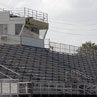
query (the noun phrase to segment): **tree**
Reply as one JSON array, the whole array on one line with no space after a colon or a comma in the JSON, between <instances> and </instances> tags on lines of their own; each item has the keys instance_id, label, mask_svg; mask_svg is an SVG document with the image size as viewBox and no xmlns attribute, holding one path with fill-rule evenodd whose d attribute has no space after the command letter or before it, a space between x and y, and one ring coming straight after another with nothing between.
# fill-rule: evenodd
<instances>
[{"instance_id":1,"label":"tree","mask_svg":"<svg viewBox=\"0 0 97 97\"><path fill-rule=\"evenodd\" d=\"M94 54L97 50L97 45L96 44L91 42L90 40L89 42L83 43L81 47L79 47L77 51L79 55L80 54Z\"/></svg>"}]
</instances>

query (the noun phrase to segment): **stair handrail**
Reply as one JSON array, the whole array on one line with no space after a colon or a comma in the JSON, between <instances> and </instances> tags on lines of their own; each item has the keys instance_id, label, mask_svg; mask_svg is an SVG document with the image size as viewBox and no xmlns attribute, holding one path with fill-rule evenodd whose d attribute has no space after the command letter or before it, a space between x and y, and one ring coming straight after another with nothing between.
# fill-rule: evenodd
<instances>
[{"instance_id":1,"label":"stair handrail","mask_svg":"<svg viewBox=\"0 0 97 97\"><path fill-rule=\"evenodd\" d=\"M9 68L5 66L0 64L0 66L6 69L19 76L20 74L16 72L11 69L9 69Z\"/></svg>"},{"instance_id":2,"label":"stair handrail","mask_svg":"<svg viewBox=\"0 0 97 97\"><path fill-rule=\"evenodd\" d=\"M1 74L11 79L13 79L11 77L0 71L0 75Z\"/></svg>"},{"instance_id":3,"label":"stair handrail","mask_svg":"<svg viewBox=\"0 0 97 97\"><path fill-rule=\"evenodd\" d=\"M87 75L86 75L82 72L78 70L72 70L72 71L77 73L85 77L91 79L95 79L91 77Z\"/></svg>"}]
</instances>

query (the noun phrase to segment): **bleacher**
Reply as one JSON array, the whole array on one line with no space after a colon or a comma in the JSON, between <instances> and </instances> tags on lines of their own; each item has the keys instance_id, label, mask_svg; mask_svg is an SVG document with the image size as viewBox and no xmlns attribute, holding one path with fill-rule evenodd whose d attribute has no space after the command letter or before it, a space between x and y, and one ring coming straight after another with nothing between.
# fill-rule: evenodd
<instances>
[{"instance_id":1,"label":"bleacher","mask_svg":"<svg viewBox=\"0 0 97 97\"><path fill-rule=\"evenodd\" d=\"M29 46L17 45L0 45L0 79L6 79L4 78L15 79L19 79L20 82L32 82L33 88L33 94L75 94L82 95L80 94L96 95L97 93L97 87L96 83L97 79L96 74L97 76L97 57L95 52L95 54L92 58L90 54L88 54L86 55L74 53L74 54L65 53L55 52L57 51L52 51L48 49L44 48L33 47ZM48 91L49 89L49 93ZM56 91L57 89L57 93Z\"/></svg>"}]
</instances>

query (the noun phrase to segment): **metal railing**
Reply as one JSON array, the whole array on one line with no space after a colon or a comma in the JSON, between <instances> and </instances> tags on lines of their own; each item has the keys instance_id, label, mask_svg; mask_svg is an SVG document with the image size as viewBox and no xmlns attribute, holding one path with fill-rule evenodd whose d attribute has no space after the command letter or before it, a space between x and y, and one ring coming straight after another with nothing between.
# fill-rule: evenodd
<instances>
[{"instance_id":1,"label":"metal railing","mask_svg":"<svg viewBox=\"0 0 97 97\"><path fill-rule=\"evenodd\" d=\"M49 82L45 83L36 83L35 85L35 82L33 87L32 91L33 89L33 94L42 94L40 95L45 94L49 94L47 95L53 94L57 95L60 94L67 95L65 94L73 95L71 94L80 95L88 95L86 94L91 95L97 95L97 86L90 83L56 83Z\"/></svg>"},{"instance_id":2,"label":"metal railing","mask_svg":"<svg viewBox=\"0 0 97 97\"><path fill-rule=\"evenodd\" d=\"M35 20L43 22L48 23L48 15L49 14L45 13L35 10L34 10L27 8L23 8L25 9L17 9L10 11L10 14L13 16L17 16L22 17L31 18Z\"/></svg>"},{"instance_id":3,"label":"metal railing","mask_svg":"<svg viewBox=\"0 0 97 97\"><path fill-rule=\"evenodd\" d=\"M76 46L69 45L60 43L52 42L50 42L49 46L50 44L50 50L62 53L69 53L70 54L77 53L77 51L78 47Z\"/></svg>"},{"instance_id":4,"label":"metal railing","mask_svg":"<svg viewBox=\"0 0 97 97\"><path fill-rule=\"evenodd\" d=\"M10 72L15 74L19 76L19 73L18 73L7 67L1 64L0 63L0 67L4 68L4 69L9 71Z\"/></svg>"},{"instance_id":5,"label":"metal railing","mask_svg":"<svg viewBox=\"0 0 97 97\"><path fill-rule=\"evenodd\" d=\"M4 9L6 8L0 8L0 11L8 11Z\"/></svg>"},{"instance_id":6,"label":"metal railing","mask_svg":"<svg viewBox=\"0 0 97 97\"><path fill-rule=\"evenodd\" d=\"M0 79L0 97L2 97L7 96L12 97L12 95L16 95L18 97L19 93L18 92L18 79L12 80L14 79Z\"/></svg>"},{"instance_id":7,"label":"metal railing","mask_svg":"<svg viewBox=\"0 0 97 97\"><path fill-rule=\"evenodd\" d=\"M53 51L61 53L74 54L78 54L87 55L91 55L91 58L93 56L97 56L97 50L90 48L85 48L71 45L60 43L50 41L50 39L44 40L45 42L45 48L47 48L51 51Z\"/></svg>"},{"instance_id":8,"label":"metal railing","mask_svg":"<svg viewBox=\"0 0 97 97\"><path fill-rule=\"evenodd\" d=\"M72 54L77 53L77 51L79 47L65 44L55 42L51 42L49 38L48 40L44 40L45 42L45 48L49 48L52 52L53 51L61 53L65 53Z\"/></svg>"},{"instance_id":9,"label":"metal railing","mask_svg":"<svg viewBox=\"0 0 97 97\"><path fill-rule=\"evenodd\" d=\"M0 71L0 74L8 78L12 79L10 76Z\"/></svg>"},{"instance_id":10,"label":"metal railing","mask_svg":"<svg viewBox=\"0 0 97 97\"><path fill-rule=\"evenodd\" d=\"M20 86L19 90L19 94L25 95L29 94L27 95L32 95L36 94L41 95L45 94L48 95L52 94L56 95L60 94L67 95L65 94L73 95L71 94L80 95L97 95L97 85L94 85L90 83L54 83L50 81L46 82L19 82L19 88Z\"/></svg>"},{"instance_id":11,"label":"metal railing","mask_svg":"<svg viewBox=\"0 0 97 97\"><path fill-rule=\"evenodd\" d=\"M33 10L28 8L24 8L24 16L27 17L32 17L34 19L39 21L48 23L48 15L49 14L45 13L35 10Z\"/></svg>"},{"instance_id":12,"label":"metal railing","mask_svg":"<svg viewBox=\"0 0 97 97\"><path fill-rule=\"evenodd\" d=\"M7 95L11 97L13 95L32 95L36 94L40 95L44 94L48 95L52 94L56 95L60 94L67 95L65 94L73 95L71 94L80 95L97 95L97 86L96 84L88 83L84 83L86 82L82 83L81 82L79 83L60 83L51 81L39 82L32 81L30 82L19 82L19 80L17 79L0 79L0 97L2 97L6 95Z\"/></svg>"},{"instance_id":13,"label":"metal railing","mask_svg":"<svg viewBox=\"0 0 97 97\"><path fill-rule=\"evenodd\" d=\"M19 17L17 16L22 17L29 17L35 20L43 22L48 23L48 15L49 14L45 13L35 10L33 10L29 8L19 9L11 10L13 9L8 9L0 8L0 11L9 11L10 12L10 16L15 17L13 16Z\"/></svg>"}]
</instances>

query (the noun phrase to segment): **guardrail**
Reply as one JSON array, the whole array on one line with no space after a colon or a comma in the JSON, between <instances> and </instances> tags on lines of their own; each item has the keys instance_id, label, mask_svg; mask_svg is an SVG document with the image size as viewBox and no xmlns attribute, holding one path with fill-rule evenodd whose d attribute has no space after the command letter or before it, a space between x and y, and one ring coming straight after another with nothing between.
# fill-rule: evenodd
<instances>
[{"instance_id":1,"label":"guardrail","mask_svg":"<svg viewBox=\"0 0 97 97\"><path fill-rule=\"evenodd\" d=\"M31 81L33 82L19 82L19 94L21 95L25 95L29 94L27 95L32 95L36 94L41 95L45 94L48 95L52 94L57 95L61 94L66 95L66 94L73 95L71 94L80 95L97 95L97 85L96 85L89 83L58 83L54 82L54 84L52 81L44 82L35 82Z\"/></svg>"},{"instance_id":2,"label":"guardrail","mask_svg":"<svg viewBox=\"0 0 97 97\"><path fill-rule=\"evenodd\" d=\"M35 10L33 10L28 8L24 8L24 16L27 17L33 17L33 19L43 22L49 23L48 22L48 15L49 14L45 13Z\"/></svg>"},{"instance_id":3,"label":"guardrail","mask_svg":"<svg viewBox=\"0 0 97 97\"><path fill-rule=\"evenodd\" d=\"M49 48L51 52L52 51L53 51L61 53L74 54L78 54L87 55L91 55L91 57L96 56L97 56L97 50L90 48L85 48L71 45L54 42L51 42L49 38L48 40L44 40L45 42L45 48Z\"/></svg>"},{"instance_id":4,"label":"guardrail","mask_svg":"<svg viewBox=\"0 0 97 97\"><path fill-rule=\"evenodd\" d=\"M59 43L54 42L50 42L50 50L62 53L67 53L72 54L73 53L77 53L77 51L78 47L70 45Z\"/></svg>"},{"instance_id":5,"label":"guardrail","mask_svg":"<svg viewBox=\"0 0 97 97\"><path fill-rule=\"evenodd\" d=\"M15 16L24 17L28 17L33 19L39 21L43 22L48 23L48 15L49 14L45 13L35 10L33 10L29 8L19 9L11 10L13 9L8 9L0 8L0 11L9 11L11 16Z\"/></svg>"},{"instance_id":6,"label":"guardrail","mask_svg":"<svg viewBox=\"0 0 97 97\"><path fill-rule=\"evenodd\" d=\"M39 82L35 82L34 80L30 82L19 82L19 80L17 79L11 80L13 79L0 79L0 97L6 96L10 96L11 97L12 95L16 95L18 97L20 95L32 95L36 94L40 95L44 94L48 95L52 94L56 95L60 94L67 95L65 94L73 95L71 94L80 95L97 95L97 85L95 84L82 82L82 83L80 82L76 83L68 82L70 83L66 82L68 83L64 82L66 83L60 83L51 81Z\"/></svg>"},{"instance_id":7,"label":"guardrail","mask_svg":"<svg viewBox=\"0 0 97 97\"><path fill-rule=\"evenodd\" d=\"M12 97L10 96L15 95L18 97L19 93L18 88L18 79L13 80L11 79L0 79L0 97L8 96Z\"/></svg>"},{"instance_id":8,"label":"guardrail","mask_svg":"<svg viewBox=\"0 0 97 97\"><path fill-rule=\"evenodd\" d=\"M49 14L45 13L35 10L34 10L27 8L23 8L25 9L16 9L9 12L13 15L14 15L22 17L31 18L35 20L43 22L48 23L48 15Z\"/></svg>"},{"instance_id":9,"label":"guardrail","mask_svg":"<svg viewBox=\"0 0 97 97\"><path fill-rule=\"evenodd\" d=\"M77 51L79 47L65 44L53 42L50 41L50 39L46 40L44 40L45 42L45 48L49 48L51 51L55 51L61 53L67 53L72 54L77 53Z\"/></svg>"}]
</instances>

